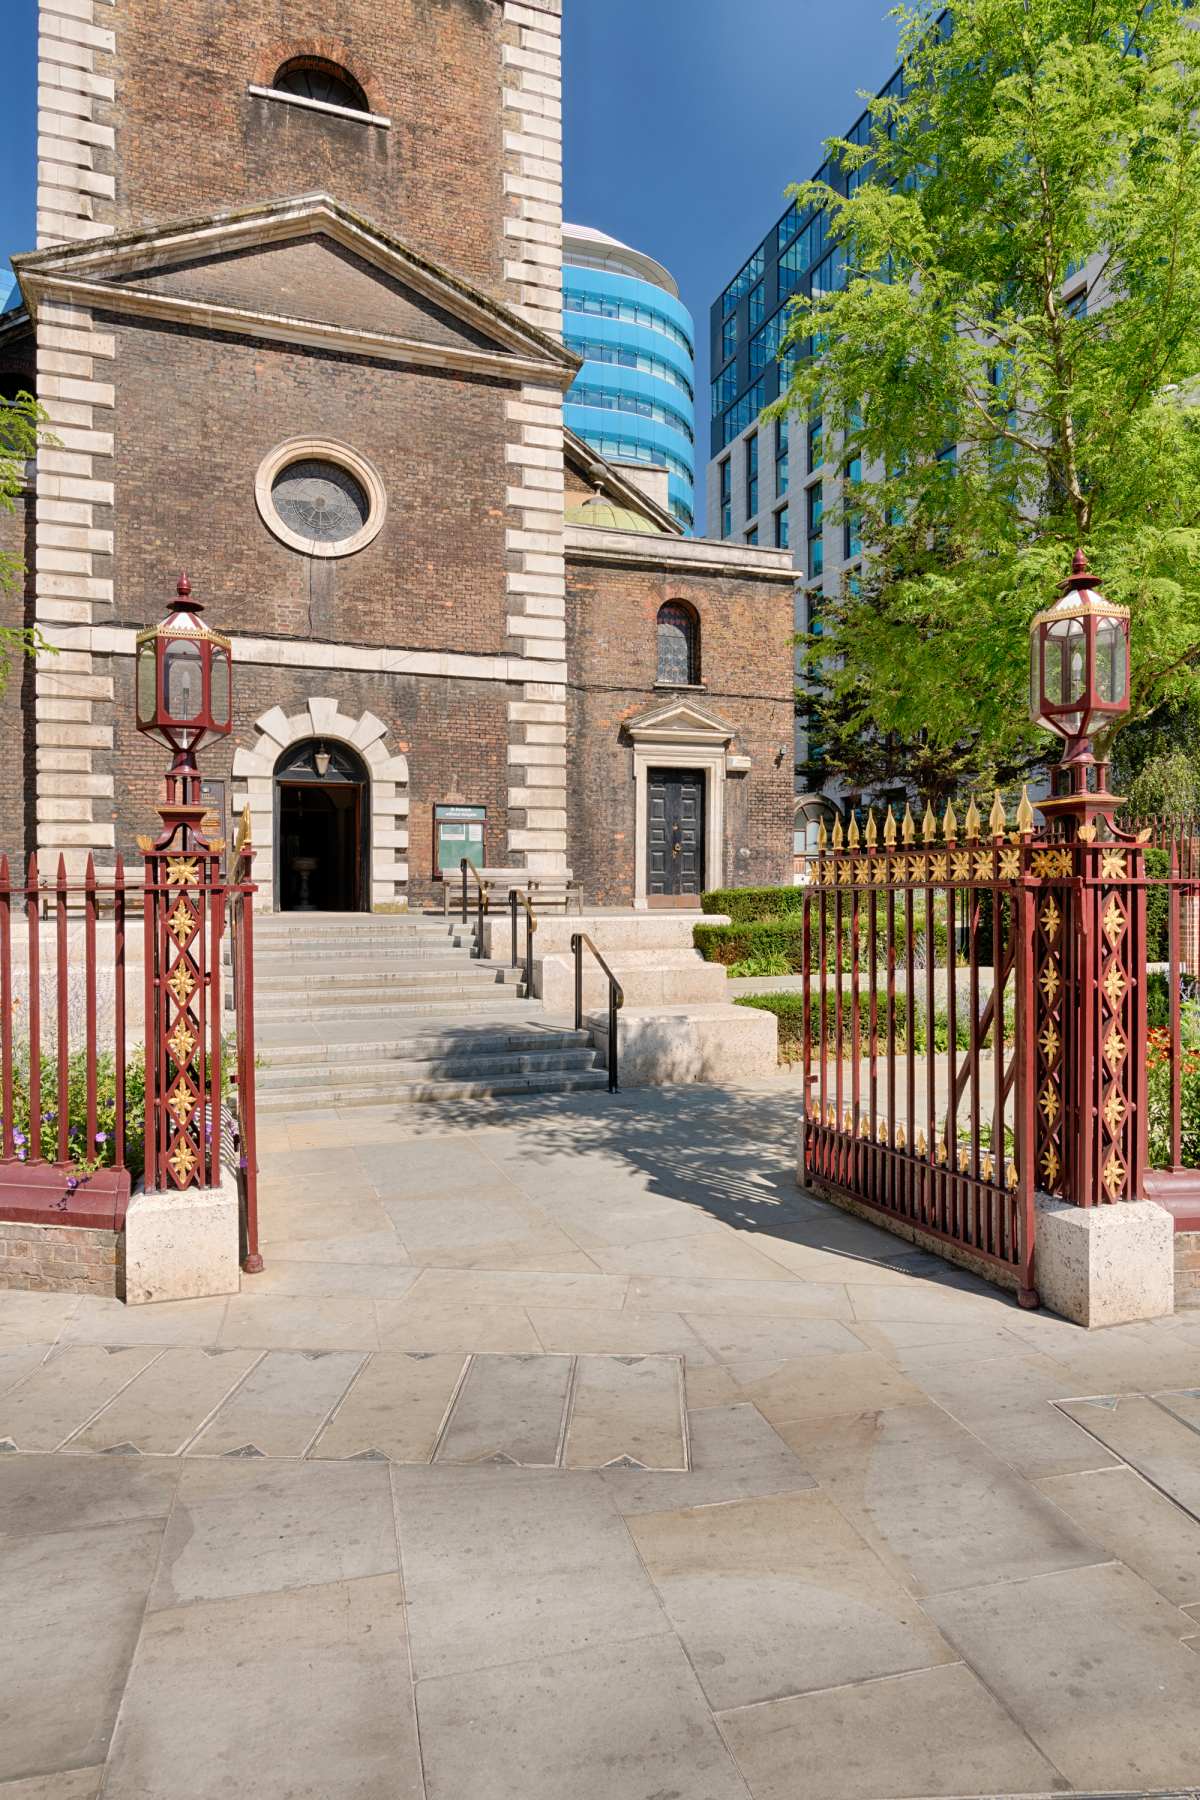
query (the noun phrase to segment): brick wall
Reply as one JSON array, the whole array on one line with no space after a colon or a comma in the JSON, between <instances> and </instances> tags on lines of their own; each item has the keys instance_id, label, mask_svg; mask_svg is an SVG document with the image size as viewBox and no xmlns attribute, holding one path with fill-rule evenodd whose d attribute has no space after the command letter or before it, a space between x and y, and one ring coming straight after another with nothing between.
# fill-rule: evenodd
<instances>
[{"instance_id":1,"label":"brick wall","mask_svg":"<svg viewBox=\"0 0 1200 1800\"><path fill-rule=\"evenodd\" d=\"M504 278L502 209L501 14L493 0L345 0L333 9L326 0L116 0L112 13L119 152L115 202L116 229L208 216L237 204L324 189L386 231L498 293ZM344 65L365 90L373 111L391 118L389 130L250 95L250 84L268 86L281 62L295 54L316 54Z\"/></svg>"},{"instance_id":2,"label":"brick wall","mask_svg":"<svg viewBox=\"0 0 1200 1800\"><path fill-rule=\"evenodd\" d=\"M356 718L369 711L385 724L387 753L407 755L409 766L409 894L412 905L441 895L440 885L432 880L432 808L437 803L453 799L487 807L487 856L502 862L508 826L507 710L521 689L506 683L242 665L234 666L234 730L230 737L201 753L202 774L227 781L226 800L231 801L233 757L238 746L253 748L257 739L253 721L277 705L288 715L299 713L313 694L336 700L342 713ZM117 785L117 843L123 853L137 859L136 835L150 828L167 758L163 752L138 733L133 723L133 658L113 657L116 698L116 754L123 777Z\"/></svg>"},{"instance_id":3,"label":"brick wall","mask_svg":"<svg viewBox=\"0 0 1200 1800\"><path fill-rule=\"evenodd\" d=\"M1174 1241L1175 1251L1175 1308L1200 1308L1200 1232L1176 1232Z\"/></svg>"},{"instance_id":4,"label":"brick wall","mask_svg":"<svg viewBox=\"0 0 1200 1800\"><path fill-rule=\"evenodd\" d=\"M621 728L626 719L677 693L689 694L736 729L730 751L751 757L751 771L726 778L722 882L735 886L790 882L792 867L793 772L790 751L793 711L791 672L791 588L783 584L568 564L569 742L585 748L568 762L569 857L590 899L602 904L628 904L634 891L635 867L633 751ZM658 608L669 599L686 600L700 619L702 689L656 688ZM782 762L775 757L780 744L789 748ZM664 747L663 766L670 766L670 750Z\"/></svg>"},{"instance_id":5,"label":"brick wall","mask_svg":"<svg viewBox=\"0 0 1200 1800\"><path fill-rule=\"evenodd\" d=\"M111 1231L64 1226L45 1226L0 1221L0 1290L55 1291L116 1297L120 1294L122 1234Z\"/></svg>"},{"instance_id":6,"label":"brick wall","mask_svg":"<svg viewBox=\"0 0 1200 1800\"><path fill-rule=\"evenodd\" d=\"M188 569L209 621L225 630L353 643L501 653L507 649L505 567L505 388L491 382L152 325L115 320L117 391L115 446L117 620L141 626L162 615L180 568ZM346 558L308 559L269 532L255 505L255 476L262 459L282 441L309 434L347 444L375 466L388 492L388 515L381 533L361 552Z\"/></svg>"}]
</instances>

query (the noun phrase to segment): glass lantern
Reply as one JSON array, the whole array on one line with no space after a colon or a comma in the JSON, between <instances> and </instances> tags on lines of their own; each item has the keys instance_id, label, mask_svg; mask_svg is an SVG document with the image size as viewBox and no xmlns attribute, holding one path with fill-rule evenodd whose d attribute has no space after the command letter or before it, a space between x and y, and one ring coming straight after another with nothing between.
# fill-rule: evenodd
<instances>
[{"instance_id":1,"label":"glass lantern","mask_svg":"<svg viewBox=\"0 0 1200 1800\"><path fill-rule=\"evenodd\" d=\"M1030 712L1033 722L1067 740L1066 762L1090 757L1090 736L1129 708L1129 614L1126 608L1110 604L1095 586L1083 552L1079 550L1057 603L1036 616L1031 629Z\"/></svg>"},{"instance_id":2,"label":"glass lantern","mask_svg":"<svg viewBox=\"0 0 1200 1800\"><path fill-rule=\"evenodd\" d=\"M140 633L137 640L135 691L138 729L190 762L201 745L231 730L231 656L229 640L212 631L199 617L200 605L193 599L187 575L180 577L175 601L163 622Z\"/></svg>"}]
</instances>

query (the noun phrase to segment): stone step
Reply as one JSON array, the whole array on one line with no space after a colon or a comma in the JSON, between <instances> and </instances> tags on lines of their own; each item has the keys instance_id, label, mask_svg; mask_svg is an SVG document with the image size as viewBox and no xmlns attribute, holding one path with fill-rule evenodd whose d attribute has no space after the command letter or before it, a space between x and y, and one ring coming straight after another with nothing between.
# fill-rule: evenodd
<instances>
[{"instance_id":1,"label":"stone step","mask_svg":"<svg viewBox=\"0 0 1200 1800\"><path fill-rule=\"evenodd\" d=\"M400 995L408 988L433 989L445 986L474 990L518 985L518 972L493 969L486 965L452 963L446 967L411 968L370 965L363 967L331 967L328 959L322 963L300 968L292 966L271 971L256 981L256 992L263 995L282 996L299 992L326 995L344 995L350 998L360 993L395 992Z\"/></svg>"},{"instance_id":2,"label":"stone step","mask_svg":"<svg viewBox=\"0 0 1200 1800\"><path fill-rule=\"evenodd\" d=\"M314 1062L331 1066L377 1059L387 1062L429 1063L472 1055L550 1054L584 1049L591 1053L591 1038L588 1030L510 1031L486 1027L469 1030L432 1030L402 1037L356 1036L352 1041L275 1044L259 1040L262 1053L271 1069L309 1065Z\"/></svg>"},{"instance_id":3,"label":"stone step","mask_svg":"<svg viewBox=\"0 0 1200 1800\"><path fill-rule=\"evenodd\" d=\"M565 1074L596 1069L596 1055L589 1046L571 1050L483 1054L468 1052L436 1059L402 1059L358 1060L332 1063L317 1061L307 1064L274 1065L270 1058L256 1073L256 1092L260 1096L268 1092L292 1092L297 1088L318 1086L393 1087L397 1081L420 1080L479 1081L514 1075Z\"/></svg>"},{"instance_id":4,"label":"stone step","mask_svg":"<svg viewBox=\"0 0 1200 1800\"><path fill-rule=\"evenodd\" d=\"M382 1000L347 1000L344 995L335 994L315 999L307 999L301 995L257 995L255 1010L256 1021L318 1022L332 1018L351 1019L386 1018L401 1020L408 1016L441 1012L461 1016L463 1011L517 1005L523 996L523 990L500 986L479 988L447 984L441 988L426 990L407 990L403 996L394 995Z\"/></svg>"},{"instance_id":5,"label":"stone step","mask_svg":"<svg viewBox=\"0 0 1200 1800\"><path fill-rule=\"evenodd\" d=\"M559 1074L551 1073L502 1076L480 1080L421 1080L399 1081L390 1086L329 1087L319 1086L260 1092L257 1101L258 1114L394 1104L463 1100L507 1095L561 1093L606 1088L607 1076L603 1070L593 1069Z\"/></svg>"}]
</instances>

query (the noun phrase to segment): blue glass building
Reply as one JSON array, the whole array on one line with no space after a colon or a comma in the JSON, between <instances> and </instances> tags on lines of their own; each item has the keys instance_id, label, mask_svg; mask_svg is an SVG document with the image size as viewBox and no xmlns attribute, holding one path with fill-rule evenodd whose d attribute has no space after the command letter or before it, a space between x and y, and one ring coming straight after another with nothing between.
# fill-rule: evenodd
<instances>
[{"instance_id":1,"label":"blue glass building","mask_svg":"<svg viewBox=\"0 0 1200 1800\"><path fill-rule=\"evenodd\" d=\"M687 532L693 527L695 459L694 392L694 325L670 273L652 258L590 227L563 227L564 335L567 345L584 359L584 366L565 398L565 424L613 463L666 469L667 504Z\"/></svg>"}]
</instances>

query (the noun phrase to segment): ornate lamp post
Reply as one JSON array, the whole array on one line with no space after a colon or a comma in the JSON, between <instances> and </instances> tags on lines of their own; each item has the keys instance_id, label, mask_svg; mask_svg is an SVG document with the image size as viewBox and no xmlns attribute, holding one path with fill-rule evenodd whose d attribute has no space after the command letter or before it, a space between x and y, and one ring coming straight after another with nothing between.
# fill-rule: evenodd
<instances>
[{"instance_id":1,"label":"ornate lamp post","mask_svg":"<svg viewBox=\"0 0 1200 1800\"><path fill-rule=\"evenodd\" d=\"M167 618L139 634L136 653L136 708L138 729L174 753L159 811L164 826L157 839L138 838L145 860L146 988L146 1187L156 1192L220 1185L220 1136L222 1115L220 946L225 894L219 869L224 843L205 838L196 751L231 730L231 658L229 641L203 624L186 575L182 575Z\"/></svg>"},{"instance_id":2,"label":"ornate lamp post","mask_svg":"<svg viewBox=\"0 0 1200 1800\"><path fill-rule=\"evenodd\" d=\"M1034 722L1066 740L1063 758L1052 776L1052 794L1040 807L1048 817L1061 816L1085 827L1100 816L1109 826L1118 799L1107 791L1108 762L1096 763L1092 748L1092 734L1129 709L1129 609L1109 603L1094 585L1083 550L1078 550L1056 604L1037 615L1031 628L1030 711Z\"/></svg>"},{"instance_id":3,"label":"ornate lamp post","mask_svg":"<svg viewBox=\"0 0 1200 1800\"><path fill-rule=\"evenodd\" d=\"M164 849L182 828L182 849L208 847L199 826L205 809L201 803L196 753L203 745L231 731L231 647L228 639L212 631L200 618L201 606L193 597L186 573L179 578L176 598L163 622L138 634L136 652L137 729L174 752L167 780L165 805L159 808L165 828L154 849Z\"/></svg>"}]
</instances>

